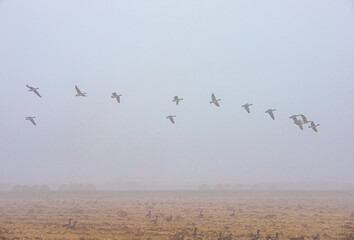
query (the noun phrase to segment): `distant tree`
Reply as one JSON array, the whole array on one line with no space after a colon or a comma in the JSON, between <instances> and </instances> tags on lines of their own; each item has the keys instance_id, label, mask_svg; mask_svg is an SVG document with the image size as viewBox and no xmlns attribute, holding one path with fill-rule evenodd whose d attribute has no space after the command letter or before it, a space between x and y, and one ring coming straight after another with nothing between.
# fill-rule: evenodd
<instances>
[{"instance_id":1,"label":"distant tree","mask_svg":"<svg viewBox=\"0 0 354 240\"><path fill-rule=\"evenodd\" d=\"M63 184L59 186L58 191L69 191L69 189L68 185L64 184Z\"/></svg>"},{"instance_id":2,"label":"distant tree","mask_svg":"<svg viewBox=\"0 0 354 240\"><path fill-rule=\"evenodd\" d=\"M214 190L219 190L223 191L227 190L231 190L232 188L230 184L217 184L214 186Z\"/></svg>"},{"instance_id":3,"label":"distant tree","mask_svg":"<svg viewBox=\"0 0 354 240\"><path fill-rule=\"evenodd\" d=\"M96 191L96 186L92 184L88 184L85 186L85 190L88 191Z\"/></svg>"},{"instance_id":4,"label":"distant tree","mask_svg":"<svg viewBox=\"0 0 354 240\"><path fill-rule=\"evenodd\" d=\"M12 186L11 190L14 191L21 191L22 186L20 185L15 185L13 186Z\"/></svg>"},{"instance_id":5,"label":"distant tree","mask_svg":"<svg viewBox=\"0 0 354 240\"><path fill-rule=\"evenodd\" d=\"M39 185L33 185L29 188L32 188L29 190L34 191L38 191L40 187Z\"/></svg>"},{"instance_id":6,"label":"distant tree","mask_svg":"<svg viewBox=\"0 0 354 240\"><path fill-rule=\"evenodd\" d=\"M0 191L7 191L8 190L8 186L5 184L0 184Z\"/></svg>"},{"instance_id":7,"label":"distant tree","mask_svg":"<svg viewBox=\"0 0 354 240\"><path fill-rule=\"evenodd\" d=\"M198 188L198 190L202 191L206 191L211 189L210 188L207 184L201 184Z\"/></svg>"},{"instance_id":8,"label":"distant tree","mask_svg":"<svg viewBox=\"0 0 354 240\"><path fill-rule=\"evenodd\" d=\"M22 185L21 187L21 191L31 191L31 187L28 185Z\"/></svg>"},{"instance_id":9,"label":"distant tree","mask_svg":"<svg viewBox=\"0 0 354 240\"><path fill-rule=\"evenodd\" d=\"M344 183L346 184L342 184L340 188L342 190L354 190L354 184L348 183Z\"/></svg>"},{"instance_id":10,"label":"distant tree","mask_svg":"<svg viewBox=\"0 0 354 240\"><path fill-rule=\"evenodd\" d=\"M50 187L46 185L42 185L39 187L39 191L43 192L47 192L50 191Z\"/></svg>"},{"instance_id":11,"label":"distant tree","mask_svg":"<svg viewBox=\"0 0 354 240\"><path fill-rule=\"evenodd\" d=\"M251 190L253 190L257 191L262 189L260 184L255 184L251 186Z\"/></svg>"},{"instance_id":12,"label":"distant tree","mask_svg":"<svg viewBox=\"0 0 354 240\"><path fill-rule=\"evenodd\" d=\"M277 190L278 188L277 184L273 183L274 184L271 184L267 187L269 191L270 190Z\"/></svg>"},{"instance_id":13,"label":"distant tree","mask_svg":"<svg viewBox=\"0 0 354 240\"><path fill-rule=\"evenodd\" d=\"M61 185L58 189L58 191L94 191L96 190L96 186L92 184L74 184L76 183L68 185L65 184Z\"/></svg>"},{"instance_id":14,"label":"distant tree","mask_svg":"<svg viewBox=\"0 0 354 240\"><path fill-rule=\"evenodd\" d=\"M243 190L244 188L245 187L241 184L233 184L232 186L232 190Z\"/></svg>"}]
</instances>

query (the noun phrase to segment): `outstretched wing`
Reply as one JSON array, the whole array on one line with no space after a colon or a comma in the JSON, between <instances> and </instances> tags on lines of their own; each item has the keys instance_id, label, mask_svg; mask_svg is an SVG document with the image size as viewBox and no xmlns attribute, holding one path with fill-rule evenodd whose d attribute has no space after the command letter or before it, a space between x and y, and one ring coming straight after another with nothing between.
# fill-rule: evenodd
<instances>
[{"instance_id":1,"label":"outstretched wing","mask_svg":"<svg viewBox=\"0 0 354 240\"><path fill-rule=\"evenodd\" d=\"M32 123L32 124L36 126L36 124L33 118L29 118L29 119Z\"/></svg>"},{"instance_id":2,"label":"outstretched wing","mask_svg":"<svg viewBox=\"0 0 354 240\"><path fill-rule=\"evenodd\" d=\"M311 126L308 127L312 128L315 132L318 132L317 129L318 124L317 126L312 120L311 122Z\"/></svg>"},{"instance_id":3,"label":"outstretched wing","mask_svg":"<svg viewBox=\"0 0 354 240\"><path fill-rule=\"evenodd\" d=\"M25 86L32 90L34 88L28 85Z\"/></svg>"},{"instance_id":4,"label":"outstretched wing","mask_svg":"<svg viewBox=\"0 0 354 240\"><path fill-rule=\"evenodd\" d=\"M111 94L113 95L111 96L116 97L117 95L117 93L115 92Z\"/></svg>"},{"instance_id":5,"label":"outstretched wing","mask_svg":"<svg viewBox=\"0 0 354 240\"><path fill-rule=\"evenodd\" d=\"M306 117L302 114L301 115L302 118L304 123L307 123L308 122Z\"/></svg>"},{"instance_id":6,"label":"outstretched wing","mask_svg":"<svg viewBox=\"0 0 354 240\"><path fill-rule=\"evenodd\" d=\"M219 101L214 101L214 104L218 107L220 107L219 103L217 102Z\"/></svg>"},{"instance_id":7,"label":"outstretched wing","mask_svg":"<svg viewBox=\"0 0 354 240\"><path fill-rule=\"evenodd\" d=\"M174 117L170 115L170 116L165 117L168 118L171 122L172 123L174 124L175 123L173 118Z\"/></svg>"},{"instance_id":8,"label":"outstretched wing","mask_svg":"<svg viewBox=\"0 0 354 240\"><path fill-rule=\"evenodd\" d=\"M275 120L274 113L271 111L269 111L269 114L273 120Z\"/></svg>"},{"instance_id":9,"label":"outstretched wing","mask_svg":"<svg viewBox=\"0 0 354 240\"><path fill-rule=\"evenodd\" d=\"M120 103L120 96L118 94L116 97L118 103Z\"/></svg>"},{"instance_id":10,"label":"outstretched wing","mask_svg":"<svg viewBox=\"0 0 354 240\"><path fill-rule=\"evenodd\" d=\"M247 112L250 113L250 110L248 105L245 105L244 107Z\"/></svg>"},{"instance_id":11,"label":"outstretched wing","mask_svg":"<svg viewBox=\"0 0 354 240\"><path fill-rule=\"evenodd\" d=\"M36 90L38 89L33 89L33 92L41 98L42 98L38 91Z\"/></svg>"},{"instance_id":12,"label":"outstretched wing","mask_svg":"<svg viewBox=\"0 0 354 240\"><path fill-rule=\"evenodd\" d=\"M76 84L75 87L75 88L78 94L82 94L82 93L78 87L77 86Z\"/></svg>"},{"instance_id":13,"label":"outstretched wing","mask_svg":"<svg viewBox=\"0 0 354 240\"><path fill-rule=\"evenodd\" d=\"M216 102L216 98L214 94L214 92L211 97L213 102Z\"/></svg>"},{"instance_id":14,"label":"outstretched wing","mask_svg":"<svg viewBox=\"0 0 354 240\"><path fill-rule=\"evenodd\" d=\"M297 124L301 130L303 130L303 126L300 122L299 124Z\"/></svg>"}]
</instances>

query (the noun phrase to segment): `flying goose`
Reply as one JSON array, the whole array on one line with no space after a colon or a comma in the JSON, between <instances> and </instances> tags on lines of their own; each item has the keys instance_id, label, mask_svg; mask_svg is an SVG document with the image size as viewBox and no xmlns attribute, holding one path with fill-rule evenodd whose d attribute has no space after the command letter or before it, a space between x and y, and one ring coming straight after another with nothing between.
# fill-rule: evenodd
<instances>
[{"instance_id":1,"label":"flying goose","mask_svg":"<svg viewBox=\"0 0 354 240\"><path fill-rule=\"evenodd\" d=\"M299 115L302 117L303 124L306 124L311 122L312 121L308 121L306 117L302 114Z\"/></svg>"},{"instance_id":2,"label":"flying goose","mask_svg":"<svg viewBox=\"0 0 354 240\"><path fill-rule=\"evenodd\" d=\"M76 96L79 96L86 97L87 92L86 94L86 92L84 93L81 92L77 85L75 85L75 88L77 92Z\"/></svg>"},{"instance_id":3,"label":"flying goose","mask_svg":"<svg viewBox=\"0 0 354 240\"><path fill-rule=\"evenodd\" d=\"M304 123L300 120L296 119L294 122L294 124L298 126L302 131L303 129L303 125Z\"/></svg>"},{"instance_id":4,"label":"flying goose","mask_svg":"<svg viewBox=\"0 0 354 240\"><path fill-rule=\"evenodd\" d=\"M250 113L250 108L248 108L254 104L250 104L248 103L241 106L244 107L247 112Z\"/></svg>"},{"instance_id":5,"label":"flying goose","mask_svg":"<svg viewBox=\"0 0 354 240\"><path fill-rule=\"evenodd\" d=\"M316 132L318 132L317 127L318 126L321 124L315 124L314 121L309 121L311 122L311 126L308 127L311 128Z\"/></svg>"},{"instance_id":6,"label":"flying goose","mask_svg":"<svg viewBox=\"0 0 354 240\"><path fill-rule=\"evenodd\" d=\"M120 103L120 97L123 95L121 94L118 95L115 91L114 94L113 92L111 98L116 98L117 102Z\"/></svg>"},{"instance_id":7,"label":"flying goose","mask_svg":"<svg viewBox=\"0 0 354 240\"><path fill-rule=\"evenodd\" d=\"M174 96L174 98L172 102L176 102L176 104L177 106L182 99L183 101L183 98L178 98L178 96Z\"/></svg>"},{"instance_id":8,"label":"flying goose","mask_svg":"<svg viewBox=\"0 0 354 240\"><path fill-rule=\"evenodd\" d=\"M72 220L73 219L69 218L69 223L67 224L62 225L62 227L68 228L67 227L71 226L71 222Z\"/></svg>"},{"instance_id":9,"label":"flying goose","mask_svg":"<svg viewBox=\"0 0 354 240\"><path fill-rule=\"evenodd\" d=\"M174 124L175 124L174 117L177 117L174 115L170 115L165 118L168 119Z\"/></svg>"},{"instance_id":10,"label":"flying goose","mask_svg":"<svg viewBox=\"0 0 354 240\"><path fill-rule=\"evenodd\" d=\"M217 107L220 107L219 103L217 102L222 100L220 99L216 99L215 95L214 94L213 92L211 97L212 99L212 101L210 101L210 104L214 103Z\"/></svg>"},{"instance_id":11,"label":"flying goose","mask_svg":"<svg viewBox=\"0 0 354 240\"><path fill-rule=\"evenodd\" d=\"M297 117L301 115L293 115L288 118L291 118L294 122L294 123L298 120Z\"/></svg>"},{"instance_id":12,"label":"flying goose","mask_svg":"<svg viewBox=\"0 0 354 240\"><path fill-rule=\"evenodd\" d=\"M41 98L42 98L38 91L39 88L35 88L28 85L25 86L29 88L28 92L29 91L30 92L34 92L35 94Z\"/></svg>"},{"instance_id":13,"label":"flying goose","mask_svg":"<svg viewBox=\"0 0 354 240\"><path fill-rule=\"evenodd\" d=\"M36 125L36 124L34 120L34 118L37 118L35 117L25 117L25 119L31 121L33 125L37 126Z\"/></svg>"},{"instance_id":14,"label":"flying goose","mask_svg":"<svg viewBox=\"0 0 354 240\"><path fill-rule=\"evenodd\" d=\"M267 113L268 113L273 120L275 120L274 113L273 112L277 110L275 109L268 109L268 110L264 112Z\"/></svg>"}]
</instances>

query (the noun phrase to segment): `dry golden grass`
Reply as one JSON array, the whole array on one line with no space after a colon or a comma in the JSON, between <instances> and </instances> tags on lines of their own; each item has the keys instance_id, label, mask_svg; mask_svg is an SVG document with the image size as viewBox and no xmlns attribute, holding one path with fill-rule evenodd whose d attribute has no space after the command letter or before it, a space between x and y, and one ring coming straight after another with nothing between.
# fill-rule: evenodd
<instances>
[{"instance_id":1,"label":"dry golden grass","mask_svg":"<svg viewBox=\"0 0 354 240\"><path fill-rule=\"evenodd\" d=\"M155 192L126 192L65 193L56 192L42 193L0 193L0 239L94 239L123 239L127 240L150 239L179 239L183 234L186 239L217 239L220 231L225 235L232 233L234 239L250 239L249 234L256 233L258 228L261 232L261 239L265 239L266 235L274 236L278 231L281 239L304 236L305 239L311 239L315 234L320 233L320 239L344 239L350 234L354 234L354 192L218 192L175 191ZM67 229L61 226L67 223L69 218L78 221L76 229ZM199 238L192 238L191 234L196 226L199 230ZM155 216L159 216L157 224L150 222ZM151 210L152 218L146 218L147 210ZM198 218L200 210L203 210L204 218ZM169 215L173 216L172 221L165 220ZM235 216L229 216L235 208Z\"/></svg>"}]
</instances>

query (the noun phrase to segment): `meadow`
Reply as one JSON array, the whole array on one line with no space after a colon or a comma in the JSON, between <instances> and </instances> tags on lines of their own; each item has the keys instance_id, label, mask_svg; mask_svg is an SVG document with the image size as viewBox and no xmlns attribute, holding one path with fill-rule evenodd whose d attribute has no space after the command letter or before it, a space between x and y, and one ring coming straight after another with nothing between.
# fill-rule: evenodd
<instances>
[{"instance_id":1,"label":"meadow","mask_svg":"<svg viewBox=\"0 0 354 240\"><path fill-rule=\"evenodd\" d=\"M232 234L232 239L249 239L260 229L260 239L265 239L267 235L275 236L277 231L280 239L298 238L311 239L317 234L323 239L351 239L350 234L354 235L354 191L348 191L107 191L85 192L66 192L52 191L50 192L0 192L0 239L66 239L87 240L100 239L149 240L206 239L217 240L221 232L223 237ZM69 218L77 222L74 228L62 227L67 224ZM192 237L194 228L198 228L197 235ZM145 216L151 211L151 217Z\"/></svg>"}]
</instances>

